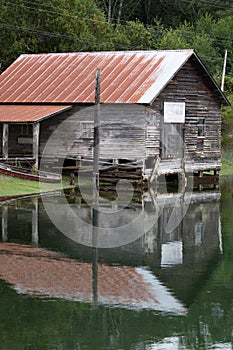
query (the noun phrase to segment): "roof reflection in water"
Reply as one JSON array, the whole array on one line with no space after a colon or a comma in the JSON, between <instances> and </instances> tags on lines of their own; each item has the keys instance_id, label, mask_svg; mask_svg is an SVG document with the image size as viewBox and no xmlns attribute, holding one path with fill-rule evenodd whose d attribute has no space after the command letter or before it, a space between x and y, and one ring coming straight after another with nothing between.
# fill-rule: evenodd
<instances>
[{"instance_id":1,"label":"roof reflection in water","mask_svg":"<svg viewBox=\"0 0 233 350\"><path fill-rule=\"evenodd\" d=\"M58 253L54 253L43 249L30 247L24 245L9 243L2 243L0 246L0 276L6 281L11 284L18 293L41 295L56 298L70 299L85 302L92 302L93 298L92 291L92 264L65 258ZM110 266L98 263L98 303L140 309L144 308L184 314L185 309L148 270L141 268L137 268L125 266Z\"/></svg>"}]
</instances>

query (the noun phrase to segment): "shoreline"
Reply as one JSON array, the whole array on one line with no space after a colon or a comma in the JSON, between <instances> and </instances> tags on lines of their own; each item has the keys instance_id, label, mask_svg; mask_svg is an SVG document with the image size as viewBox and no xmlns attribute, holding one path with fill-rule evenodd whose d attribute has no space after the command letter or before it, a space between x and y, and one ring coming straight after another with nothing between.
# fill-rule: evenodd
<instances>
[{"instance_id":1,"label":"shoreline","mask_svg":"<svg viewBox=\"0 0 233 350\"><path fill-rule=\"evenodd\" d=\"M56 184L52 184L40 183L35 181L18 179L13 177L4 175L0 175L0 201L26 196L41 195L39 194L46 193L67 189L76 187L74 185L70 185L68 179L63 179L62 183ZM219 176L220 179L228 176L233 175L233 161L227 159L223 159L222 163L222 167Z\"/></svg>"},{"instance_id":2,"label":"shoreline","mask_svg":"<svg viewBox=\"0 0 233 350\"><path fill-rule=\"evenodd\" d=\"M46 193L67 189L75 187L71 185L66 181L64 179L61 183L55 184L45 183L41 183L36 181L26 180L4 175L0 175L0 200L14 198L25 196L39 195L43 193Z\"/></svg>"}]
</instances>

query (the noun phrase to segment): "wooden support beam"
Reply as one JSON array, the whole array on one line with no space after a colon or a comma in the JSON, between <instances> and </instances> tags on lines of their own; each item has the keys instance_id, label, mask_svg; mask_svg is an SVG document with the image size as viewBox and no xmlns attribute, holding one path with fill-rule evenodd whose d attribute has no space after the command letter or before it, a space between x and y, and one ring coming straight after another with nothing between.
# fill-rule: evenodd
<instances>
[{"instance_id":1,"label":"wooden support beam","mask_svg":"<svg viewBox=\"0 0 233 350\"><path fill-rule=\"evenodd\" d=\"M202 178L204 174L203 171L199 170L201 171L198 171L198 177L201 178Z\"/></svg>"},{"instance_id":2,"label":"wooden support beam","mask_svg":"<svg viewBox=\"0 0 233 350\"><path fill-rule=\"evenodd\" d=\"M39 169L38 168L39 152L39 138L40 128L40 124L38 123L34 123L33 126L33 157L35 160L35 168Z\"/></svg>"},{"instance_id":3,"label":"wooden support beam","mask_svg":"<svg viewBox=\"0 0 233 350\"><path fill-rule=\"evenodd\" d=\"M186 184L187 186L187 181L184 169L183 172L182 170L179 174L178 172L178 180L179 192L185 192Z\"/></svg>"},{"instance_id":4,"label":"wooden support beam","mask_svg":"<svg viewBox=\"0 0 233 350\"><path fill-rule=\"evenodd\" d=\"M151 185L154 181L156 185L157 181L157 174L158 168L160 161L160 157L157 157L156 161L155 161L151 176L149 180L149 181Z\"/></svg>"},{"instance_id":5,"label":"wooden support beam","mask_svg":"<svg viewBox=\"0 0 233 350\"><path fill-rule=\"evenodd\" d=\"M2 155L3 159L8 159L8 151L9 135L9 125L6 123L3 124L3 128L2 145Z\"/></svg>"}]
</instances>

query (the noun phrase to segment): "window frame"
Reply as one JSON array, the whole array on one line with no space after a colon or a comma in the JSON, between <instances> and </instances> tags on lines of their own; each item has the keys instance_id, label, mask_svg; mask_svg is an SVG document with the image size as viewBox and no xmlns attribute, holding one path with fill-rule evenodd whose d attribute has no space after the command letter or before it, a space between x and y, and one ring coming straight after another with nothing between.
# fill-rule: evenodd
<instances>
[{"instance_id":1,"label":"window frame","mask_svg":"<svg viewBox=\"0 0 233 350\"><path fill-rule=\"evenodd\" d=\"M199 118L197 124L197 136L200 140L200 138L205 138L206 134L206 122L205 118Z\"/></svg>"},{"instance_id":2,"label":"window frame","mask_svg":"<svg viewBox=\"0 0 233 350\"><path fill-rule=\"evenodd\" d=\"M92 121L81 121L80 124L81 138L86 139L93 139L94 135L94 122Z\"/></svg>"}]
</instances>

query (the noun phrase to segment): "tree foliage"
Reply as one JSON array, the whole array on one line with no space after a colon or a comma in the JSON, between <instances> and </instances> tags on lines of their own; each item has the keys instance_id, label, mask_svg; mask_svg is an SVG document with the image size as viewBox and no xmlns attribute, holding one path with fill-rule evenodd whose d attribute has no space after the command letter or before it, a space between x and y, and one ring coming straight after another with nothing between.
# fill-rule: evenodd
<instances>
[{"instance_id":1,"label":"tree foliage","mask_svg":"<svg viewBox=\"0 0 233 350\"><path fill-rule=\"evenodd\" d=\"M9 0L0 0L0 67L2 71L22 53L62 52L79 51L165 49L180 49L191 48L195 50L220 85L221 83L223 62L225 51L228 50L225 85L225 92L230 101L233 103L233 3L224 0L140 0ZM224 108L223 113L224 120L223 125L223 136L227 134L227 129L233 129L233 108Z\"/></svg>"},{"instance_id":2,"label":"tree foliage","mask_svg":"<svg viewBox=\"0 0 233 350\"><path fill-rule=\"evenodd\" d=\"M223 0L193 0L189 1L185 0L92 0L0 0L0 41L1 49L0 56L1 70L5 69L19 54L24 53L79 51L120 50L159 49L175 49L194 48L212 74L219 79L222 69L224 53L228 49L227 75L233 76L233 63L232 59L233 51L233 4Z\"/></svg>"},{"instance_id":3,"label":"tree foliage","mask_svg":"<svg viewBox=\"0 0 233 350\"><path fill-rule=\"evenodd\" d=\"M4 1L0 0L0 24L1 30L0 39L0 43L2 50L0 56L1 62L4 68L21 53L57 52L70 51L80 51L95 50L112 49L111 40L113 31L106 21L104 15L97 7L94 2L87 0L38 0L30 1L22 0Z\"/></svg>"}]
</instances>

